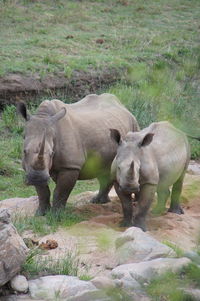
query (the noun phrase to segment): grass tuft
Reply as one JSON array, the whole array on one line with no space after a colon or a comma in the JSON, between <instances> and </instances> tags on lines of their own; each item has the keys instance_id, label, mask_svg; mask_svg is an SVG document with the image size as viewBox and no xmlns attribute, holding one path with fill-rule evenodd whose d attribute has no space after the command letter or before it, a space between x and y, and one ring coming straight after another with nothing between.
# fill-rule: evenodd
<instances>
[{"instance_id":1,"label":"grass tuft","mask_svg":"<svg viewBox=\"0 0 200 301\"><path fill-rule=\"evenodd\" d=\"M86 219L87 217L80 213L76 213L75 209L72 205L68 204L66 208L55 213L51 210L49 210L45 216L33 216L33 217L18 215L17 213L13 218L13 223L17 230L20 234L27 230L31 230L35 233L39 234L40 235L46 235L50 233L55 232L58 228L59 227L69 227Z\"/></svg>"},{"instance_id":2,"label":"grass tuft","mask_svg":"<svg viewBox=\"0 0 200 301\"><path fill-rule=\"evenodd\" d=\"M65 275L78 276L79 266L79 260L77 256L76 252L69 251L65 253L63 257L59 259L53 259L52 257L48 256L41 256L43 255L43 251L38 248L35 248L30 250L25 262L22 266L22 274L23 274L29 279L35 276L40 276L55 275Z\"/></svg>"},{"instance_id":3,"label":"grass tuft","mask_svg":"<svg viewBox=\"0 0 200 301\"><path fill-rule=\"evenodd\" d=\"M164 240L162 243L174 250L178 258L184 257L184 251L179 247L175 244L171 242L170 241Z\"/></svg>"}]
</instances>

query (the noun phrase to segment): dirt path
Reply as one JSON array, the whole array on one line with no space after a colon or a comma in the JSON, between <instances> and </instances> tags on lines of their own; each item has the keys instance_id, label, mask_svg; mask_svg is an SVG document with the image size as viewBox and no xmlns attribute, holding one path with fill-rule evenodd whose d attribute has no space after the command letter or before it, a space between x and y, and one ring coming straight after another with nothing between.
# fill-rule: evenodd
<instances>
[{"instance_id":1,"label":"dirt path","mask_svg":"<svg viewBox=\"0 0 200 301\"><path fill-rule=\"evenodd\" d=\"M40 238L40 243L49 239L57 240L58 246L56 249L48 251L45 256L50 256L54 259L63 258L69 251L78 255L80 261L81 273L82 275L86 274L91 276L102 275L106 275L113 268L117 265L117 259L115 253L115 240L120 233L125 230L118 226L122 217L121 206L120 202L112 190L111 195L112 202L108 204L100 205L88 203L94 194L93 192L86 192L75 197L72 201L77 204L77 210L83 212L86 210L92 213L93 217L87 221L79 223L67 229L60 229L55 233ZM147 220L148 232L150 234L161 242L171 243L185 251L198 248L198 243L200 228L200 175L187 175L185 181L182 198L184 202L183 206L185 215L178 215L170 213L155 217L150 213ZM25 233L25 236L32 236L32 234Z\"/></svg>"}]
</instances>

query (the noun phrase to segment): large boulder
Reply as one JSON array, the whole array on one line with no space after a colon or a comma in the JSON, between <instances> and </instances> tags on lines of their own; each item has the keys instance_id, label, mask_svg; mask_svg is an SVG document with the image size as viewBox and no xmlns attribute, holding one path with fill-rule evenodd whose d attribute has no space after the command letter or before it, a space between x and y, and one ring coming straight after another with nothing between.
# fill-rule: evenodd
<instances>
[{"instance_id":1,"label":"large boulder","mask_svg":"<svg viewBox=\"0 0 200 301\"><path fill-rule=\"evenodd\" d=\"M25 198L13 198L2 200L0 203L0 210L5 209L7 209L9 213L10 213L12 218L16 218L18 216L31 216L35 214L39 204L38 197L36 196L31 196L33 197Z\"/></svg>"},{"instance_id":2,"label":"large boulder","mask_svg":"<svg viewBox=\"0 0 200 301\"><path fill-rule=\"evenodd\" d=\"M144 232L140 229L136 227L131 227L124 232L116 239L116 243L117 255L119 262L119 264L131 263L136 262L145 261L161 257L175 257L176 255L174 251L169 247L161 243L148 234Z\"/></svg>"},{"instance_id":3,"label":"large boulder","mask_svg":"<svg viewBox=\"0 0 200 301\"><path fill-rule=\"evenodd\" d=\"M97 299L104 300L104 297L107 299L106 296L101 296L103 299L98 298L101 294L97 288L89 281L78 280L78 277L61 275L57 275L55 276L49 276L41 277L37 279L29 281L29 291L30 295L33 299L54 300L59 297L59 299L70 300L95 300Z\"/></svg>"},{"instance_id":4,"label":"large boulder","mask_svg":"<svg viewBox=\"0 0 200 301\"><path fill-rule=\"evenodd\" d=\"M0 266L0 287L6 283L16 275L20 270L22 263L25 261L27 252L28 250L24 243L22 239L18 234L15 228L10 220L10 215L7 210L0 210Z\"/></svg>"},{"instance_id":5,"label":"large boulder","mask_svg":"<svg viewBox=\"0 0 200 301\"><path fill-rule=\"evenodd\" d=\"M184 258L158 258L153 260L140 262L139 263L125 264L119 266L113 269L111 273L113 278L122 280L123 286L126 286L127 280L130 284L132 281L134 285L136 280L139 284L144 284L162 275L168 271L175 273L179 272L182 268L188 265L191 261L190 259L186 258L182 257Z\"/></svg>"}]
</instances>

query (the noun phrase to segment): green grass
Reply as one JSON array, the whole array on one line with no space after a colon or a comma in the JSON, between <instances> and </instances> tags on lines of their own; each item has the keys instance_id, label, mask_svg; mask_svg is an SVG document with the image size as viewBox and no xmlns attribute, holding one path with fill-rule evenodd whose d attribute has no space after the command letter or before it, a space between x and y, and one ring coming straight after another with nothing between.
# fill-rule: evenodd
<instances>
[{"instance_id":1,"label":"green grass","mask_svg":"<svg viewBox=\"0 0 200 301\"><path fill-rule=\"evenodd\" d=\"M155 301L159 301L163 300L168 301L190 301L185 295L179 288L181 287L181 281L177 275L170 272L169 272L156 279L152 280L150 284L147 288L147 292L150 297Z\"/></svg>"},{"instance_id":2,"label":"green grass","mask_svg":"<svg viewBox=\"0 0 200 301\"><path fill-rule=\"evenodd\" d=\"M194 299L182 290L190 287L196 288L200 288L200 268L196 265L194 263L190 263L187 267L183 268L181 272L177 274L170 272L166 272L164 275L160 276L153 280L151 282L147 287L146 290L149 296L155 301L163 301L161 300L170 301L193 301Z\"/></svg>"},{"instance_id":3,"label":"green grass","mask_svg":"<svg viewBox=\"0 0 200 301\"><path fill-rule=\"evenodd\" d=\"M199 59L200 57L196 49L194 52L187 52L179 58L177 56L178 62L169 62L164 59L166 58L160 58L151 64L144 62L133 64L127 71L122 82L109 89L110 92L116 95L135 116L142 128L147 126L152 122L163 120L167 120L173 123L178 128L182 130L186 133L195 136L200 136L200 110L199 93L195 84L194 77L190 78L190 74L191 70L186 68L186 62L192 55L193 66L191 62L191 68L196 76L200 76L199 69ZM200 142L190 139L192 158L196 158L200 157ZM184 72L183 76L181 80L177 76L180 72Z\"/></svg>"},{"instance_id":4,"label":"green grass","mask_svg":"<svg viewBox=\"0 0 200 301\"><path fill-rule=\"evenodd\" d=\"M28 216L24 216L16 214L12 219L13 223L17 230L20 234L27 230L31 230L35 233L39 235L46 235L50 233L54 232L59 228L57 227L67 228L88 218L88 213L83 214L83 212L79 213L78 214L72 204L67 204L66 208L65 210L61 210L55 213L50 210L45 216L34 216L32 217Z\"/></svg>"},{"instance_id":5,"label":"green grass","mask_svg":"<svg viewBox=\"0 0 200 301\"><path fill-rule=\"evenodd\" d=\"M198 29L200 14L198 0L182 0L136 1L130 0L125 2L112 0L106 1L93 1L89 0L83 1L69 1L61 0L57 1L51 0L47 1L3 0L0 6L0 27L4 29L1 33L0 45L1 49L0 67L0 74L20 72L29 74L38 72L42 77L48 73L64 72L68 77L75 69L80 70L101 69L114 67L118 68L127 67L140 60L154 60L162 56L171 61L176 60L177 54L182 55L188 50L199 45ZM190 62L186 62L188 73L193 74ZM102 39L104 43L98 44L97 39Z\"/></svg>"},{"instance_id":6,"label":"green grass","mask_svg":"<svg viewBox=\"0 0 200 301\"><path fill-rule=\"evenodd\" d=\"M38 248L35 248L30 250L25 262L22 266L22 274L23 274L29 279L35 276L39 276L56 275L65 275L78 276L79 268L79 260L77 256L76 252L68 251L62 258L58 259L54 259L49 256L41 256L44 252Z\"/></svg>"},{"instance_id":7,"label":"green grass","mask_svg":"<svg viewBox=\"0 0 200 301\"><path fill-rule=\"evenodd\" d=\"M184 257L184 251L177 245L169 241L165 240L162 242L162 243L171 248L174 250L178 258Z\"/></svg>"},{"instance_id":8,"label":"green grass","mask_svg":"<svg viewBox=\"0 0 200 301\"><path fill-rule=\"evenodd\" d=\"M185 203L183 204L188 204L191 199L198 199L199 195L200 180L198 179L193 179L192 183L191 181L186 187L185 185L184 192L181 197L181 202Z\"/></svg>"}]
</instances>

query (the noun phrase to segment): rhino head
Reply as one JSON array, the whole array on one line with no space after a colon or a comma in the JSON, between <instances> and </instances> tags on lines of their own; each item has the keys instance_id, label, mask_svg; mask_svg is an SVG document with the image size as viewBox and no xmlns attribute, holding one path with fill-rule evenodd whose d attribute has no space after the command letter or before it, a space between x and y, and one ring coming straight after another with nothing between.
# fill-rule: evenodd
<instances>
[{"instance_id":1,"label":"rhino head","mask_svg":"<svg viewBox=\"0 0 200 301\"><path fill-rule=\"evenodd\" d=\"M154 133L147 133L143 134L140 132L129 132L126 136L124 140L122 140L121 136L118 130L114 129L110 129L111 137L114 141L118 143L117 153L112 165L112 170L115 175L117 181L119 185L119 189L126 193L135 193L139 192L140 186L139 179L140 181L140 174L141 160L143 153L143 149L152 142L153 137Z\"/></svg>"},{"instance_id":2,"label":"rhino head","mask_svg":"<svg viewBox=\"0 0 200 301\"><path fill-rule=\"evenodd\" d=\"M25 105L25 104L20 102L18 105L18 110L26 121L24 143L23 149L22 166L26 173L26 184L31 185L46 185L50 177L49 172L52 166L52 162L54 153L55 142L55 123L62 118L63 118L66 113L66 109L62 108L59 112L52 116L46 115L41 116L37 115L33 115L29 114Z\"/></svg>"}]
</instances>

